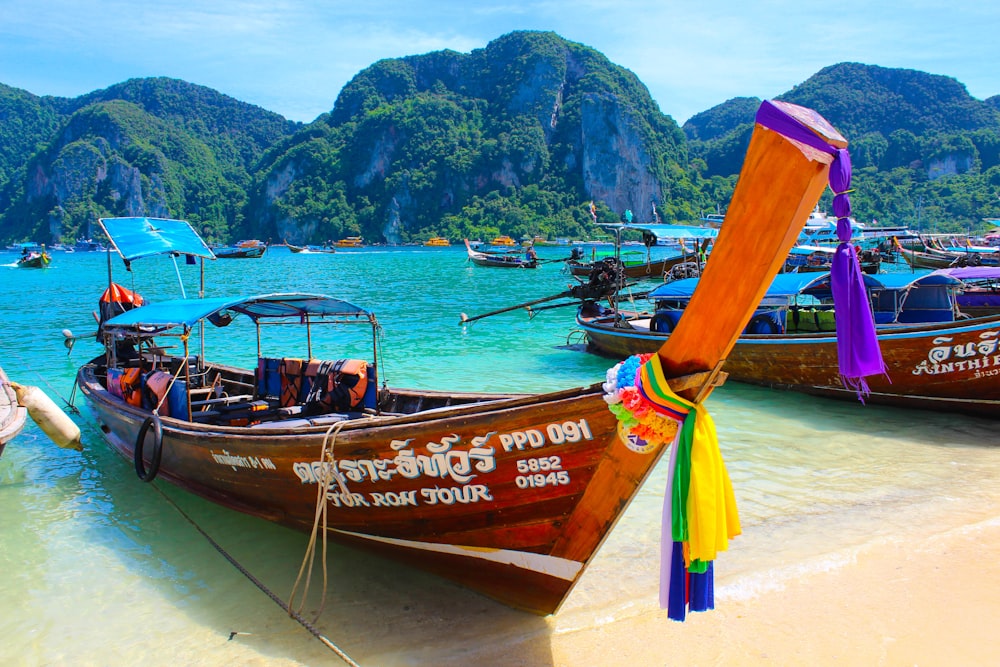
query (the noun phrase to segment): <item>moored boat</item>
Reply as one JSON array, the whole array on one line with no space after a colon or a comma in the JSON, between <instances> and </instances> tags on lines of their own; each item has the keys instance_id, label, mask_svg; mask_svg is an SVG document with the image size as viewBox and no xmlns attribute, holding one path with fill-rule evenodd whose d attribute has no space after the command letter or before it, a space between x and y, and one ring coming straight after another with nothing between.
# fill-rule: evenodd
<instances>
[{"instance_id":1,"label":"moored boat","mask_svg":"<svg viewBox=\"0 0 1000 667\"><path fill-rule=\"evenodd\" d=\"M100 323L100 335L108 351L80 367L78 384L96 413L109 444L131 462L142 480L161 478L222 505L307 531L323 526L323 535L434 572L515 607L542 613L556 612L668 446L678 423L664 416L661 439L644 440L628 429L606 403L607 389L599 384L536 395L436 392L390 388L379 375L377 320L371 312L335 298L314 294L266 294L159 302L135 308ZM833 156L769 128L777 122L767 117L755 127L727 221L715 249L719 266L742 267L741 286L732 291L722 269L708 268L685 321L655 354L661 392L671 388L683 412L704 414L701 403L720 381L721 364L786 256L795 234L825 187ZM357 326L371 331L371 356L360 359L322 337L306 335L298 356L262 356L259 337L268 322L313 326ZM252 365L244 369L208 360L201 351L214 326L242 326L248 318L259 338ZM176 220L100 221L114 240L112 227L174 229L168 237L181 245L160 251L211 257L195 232ZM815 141L841 149L846 142L816 113L793 105L771 103ZM681 560L669 584L684 588L689 575L710 583L711 571L684 561L688 540L680 538L670 543ZM145 241L115 244L126 262L149 253ZM739 530L723 519L720 551ZM176 340L179 354L165 356L162 340ZM713 306L725 295L728 307L723 314ZM318 359L312 346L326 341ZM699 523L688 521L689 530L698 534Z\"/></svg>"},{"instance_id":2,"label":"moored boat","mask_svg":"<svg viewBox=\"0 0 1000 667\"><path fill-rule=\"evenodd\" d=\"M336 253L336 248L328 245L310 245L298 246L288 243L286 245L292 253L313 254L331 254Z\"/></svg>"},{"instance_id":3,"label":"moored boat","mask_svg":"<svg viewBox=\"0 0 1000 667\"><path fill-rule=\"evenodd\" d=\"M442 237L436 236L431 238L424 242L423 246L436 247L448 247L451 245L449 239Z\"/></svg>"},{"instance_id":4,"label":"moored boat","mask_svg":"<svg viewBox=\"0 0 1000 667\"><path fill-rule=\"evenodd\" d=\"M888 371L885 376L874 376L866 380L871 392L866 402L1000 418L1000 373L994 374L1000 337L1000 315L969 320L956 306L956 292L964 288L960 280L944 273L923 271L917 274L883 274L865 277L878 328L877 337ZM839 376L835 317L828 274L784 274L777 276L727 359L726 368L731 380L857 401L855 390L845 386ZM577 324L586 335L592 350L616 359L657 350L683 318L684 308L698 281L694 279L665 284L648 295L657 307L650 312L628 315L602 309L594 303L583 304L578 313Z\"/></svg>"},{"instance_id":5,"label":"moored boat","mask_svg":"<svg viewBox=\"0 0 1000 667\"><path fill-rule=\"evenodd\" d=\"M242 240L231 246L227 246L212 248L215 255L218 259L234 258L261 258L265 253L268 246L265 242L258 240Z\"/></svg>"},{"instance_id":6,"label":"moored boat","mask_svg":"<svg viewBox=\"0 0 1000 667\"><path fill-rule=\"evenodd\" d=\"M465 240L468 259L477 266L497 268L512 268L535 269L538 265L538 260L530 247L523 257L519 253L504 252L492 253L473 249L469 241Z\"/></svg>"}]
</instances>

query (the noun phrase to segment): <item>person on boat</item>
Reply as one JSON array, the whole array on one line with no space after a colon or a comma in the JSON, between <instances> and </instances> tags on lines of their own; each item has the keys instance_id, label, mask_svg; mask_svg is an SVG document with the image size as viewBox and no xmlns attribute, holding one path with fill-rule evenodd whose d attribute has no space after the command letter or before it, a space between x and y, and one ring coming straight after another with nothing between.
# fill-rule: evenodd
<instances>
[{"instance_id":1,"label":"person on boat","mask_svg":"<svg viewBox=\"0 0 1000 667\"><path fill-rule=\"evenodd\" d=\"M537 253L532 243L527 246L525 257L527 262L535 262L538 258Z\"/></svg>"}]
</instances>

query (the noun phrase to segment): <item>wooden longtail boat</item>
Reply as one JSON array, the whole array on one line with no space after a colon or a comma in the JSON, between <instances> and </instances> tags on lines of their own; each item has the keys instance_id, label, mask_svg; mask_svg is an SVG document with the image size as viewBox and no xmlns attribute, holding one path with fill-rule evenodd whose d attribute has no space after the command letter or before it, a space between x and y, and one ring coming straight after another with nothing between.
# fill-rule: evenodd
<instances>
[{"instance_id":1,"label":"wooden longtail boat","mask_svg":"<svg viewBox=\"0 0 1000 667\"><path fill-rule=\"evenodd\" d=\"M431 571L515 607L541 613L556 612L667 447L666 443L643 448L619 436L617 418L608 410L600 384L536 395L496 395L376 388L375 359L326 364L314 361L310 342L302 359L260 357L257 372L211 363L190 354L199 323L223 325L242 314L262 325L270 319L308 324L354 320L376 326L372 313L319 295L266 295L250 298L186 300L141 306L102 323L100 331L109 351L81 367L77 378L111 446L134 464L142 480L156 476L227 507L308 531L318 524L317 508L324 509L328 537ZM823 191L833 157L758 123L715 252L721 259L706 270L687 317L658 351L662 366L676 393L699 403L720 380L720 368ZM817 113L794 105L772 104L827 144L847 144ZM159 339L178 333L183 353L164 359ZM143 374L154 393L144 399L132 377ZM171 221L134 219L134 226L165 229ZM196 241L183 252L209 258L190 227ZM125 221L101 221L111 239ZM725 267L743 276L735 289ZM133 252L116 241L116 250L127 259Z\"/></svg>"},{"instance_id":2,"label":"wooden longtail boat","mask_svg":"<svg viewBox=\"0 0 1000 667\"><path fill-rule=\"evenodd\" d=\"M259 258L264 255L268 247L266 243L258 240L243 240L232 246L214 248L213 251L216 257L220 259L233 258Z\"/></svg>"},{"instance_id":3,"label":"wooden longtail boat","mask_svg":"<svg viewBox=\"0 0 1000 667\"><path fill-rule=\"evenodd\" d=\"M889 375L869 377L867 402L999 418L1000 410L1000 314L971 320L955 309L955 292L961 282L946 271L924 272L917 274L887 274L865 277L875 308L878 340ZM802 286L782 288L801 277L786 273L774 281L763 302L728 357L725 368L731 380L857 401L856 391L845 388L839 376L836 334L832 308L829 304L829 278L801 276ZM580 308L576 323L586 334L592 351L615 358L655 351L668 339L675 323L683 322L683 301L696 280L668 284L649 294L651 299L660 299L657 310L624 318L621 313L604 312L592 302ZM789 301L779 305L778 299L797 294L815 294L822 305L801 308Z\"/></svg>"},{"instance_id":4,"label":"wooden longtail boat","mask_svg":"<svg viewBox=\"0 0 1000 667\"><path fill-rule=\"evenodd\" d=\"M47 268L51 262L51 257L45 250L38 252L33 251L24 253L17 261L18 268Z\"/></svg>"},{"instance_id":5,"label":"wooden longtail boat","mask_svg":"<svg viewBox=\"0 0 1000 667\"><path fill-rule=\"evenodd\" d=\"M16 395L13 389L10 385L9 380L1 367L0 369L0 455L2 455L5 445L21 432L25 424L27 413L25 408L19 407Z\"/></svg>"},{"instance_id":6,"label":"wooden longtail boat","mask_svg":"<svg viewBox=\"0 0 1000 667\"><path fill-rule=\"evenodd\" d=\"M995 249L983 249L953 247L947 250L936 241L918 235L919 247L911 243L905 245L896 240L895 244L897 251L913 269L938 269L954 267L979 266L997 266L1000 262L1000 256Z\"/></svg>"},{"instance_id":7,"label":"wooden longtail boat","mask_svg":"<svg viewBox=\"0 0 1000 667\"><path fill-rule=\"evenodd\" d=\"M707 256L710 244L718 234L718 229L707 227L656 223L646 224L615 224L601 224L615 235L615 249L609 253L598 254L596 248L592 249L591 259L587 262L584 249L576 247L566 264L569 274L579 277L588 276L610 258L617 260L622 266L624 278L633 280L650 278L657 279L674 279L698 275ZM627 230L642 232L647 251L622 251L621 234ZM681 251L652 260L648 247L657 245L676 244L680 242ZM686 239L694 244L694 250L688 251L684 243Z\"/></svg>"},{"instance_id":8,"label":"wooden longtail boat","mask_svg":"<svg viewBox=\"0 0 1000 667\"><path fill-rule=\"evenodd\" d=\"M336 254L336 247L315 245L297 246L286 243L287 246L292 253L311 254Z\"/></svg>"},{"instance_id":9,"label":"wooden longtail boat","mask_svg":"<svg viewBox=\"0 0 1000 667\"><path fill-rule=\"evenodd\" d=\"M497 268L515 268L532 269L537 268L538 263L536 259L529 259L518 254L506 253L491 253L474 250L468 240L465 240L466 247L469 260L478 266Z\"/></svg>"}]
</instances>

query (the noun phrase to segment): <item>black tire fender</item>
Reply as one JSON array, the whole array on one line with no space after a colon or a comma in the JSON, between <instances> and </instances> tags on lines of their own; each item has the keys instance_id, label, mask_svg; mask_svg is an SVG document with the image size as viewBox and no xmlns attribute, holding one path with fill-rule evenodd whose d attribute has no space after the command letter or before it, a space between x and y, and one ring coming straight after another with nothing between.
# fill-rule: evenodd
<instances>
[{"instance_id":1,"label":"black tire fender","mask_svg":"<svg viewBox=\"0 0 1000 667\"><path fill-rule=\"evenodd\" d=\"M150 482L157 476L160 465L162 453L162 424L158 414L152 414L144 420L138 432L134 450L134 462L137 475L143 482ZM150 458L150 467L146 469L143 462L143 455L146 436L151 425L153 429L153 447Z\"/></svg>"},{"instance_id":2,"label":"black tire fender","mask_svg":"<svg viewBox=\"0 0 1000 667\"><path fill-rule=\"evenodd\" d=\"M658 313L650 320L650 331L660 333L671 333L674 327L673 322L669 316L663 313Z\"/></svg>"},{"instance_id":3,"label":"black tire fender","mask_svg":"<svg viewBox=\"0 0 1000 667\"><path fill-rule=\"evenodd\" d=\"M775 334L779 333L779 325L773 318L766 314L759 314L750 320L746 328L746 332L750 334Z\"/></svg>"}]
</instances>

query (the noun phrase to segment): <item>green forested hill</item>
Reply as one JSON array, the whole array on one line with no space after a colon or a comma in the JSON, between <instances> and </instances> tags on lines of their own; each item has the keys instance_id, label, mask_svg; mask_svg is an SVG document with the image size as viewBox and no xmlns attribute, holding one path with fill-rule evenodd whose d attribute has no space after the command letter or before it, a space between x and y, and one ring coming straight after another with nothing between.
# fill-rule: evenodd
<instances>
[{"instance_id":1,"label":"green forested hill","mask_svg":"<svg viewBox=\"0 0 1000 667\"><path fill-rule=\"evenodd\" d=\"M77 98L39 98L13 88L0 88L0 118L17 118L17 123L3 123L0 138L0 204L0 238L51 242L91 235L97 217L112 215L148 215L184 217L203 228L211 238L228 238L231 229L241 224L254 168L266 149L301 126L271 112L235 100L208 88L166 78L132 80Z\"/></svg>"},{"instance_id":2,"label":"green forested hill","mask_svg":"<svg viewBox=\"0 0 1000 667\"><path fill-rule=\"evenodd\" d=\"M200 86L168 78L134 79L73 99L38 96L0 84L0 239L51 242L90 234L98 216L151 215L188 218L213 241L247 236L312 243L360 233L369 242L409 242L443 234L454 240L500 234L585 237L596 233L588 207L594 200L600 221L617 221L628 208L639 222L651 221L654 210L666 221L688 222L727 203L740 168L759 98L737 98L693 116L682 128L661 111L637 76L592 49L549 32L514 32L467 54L445 51L379 61L360 72L341 90L333 109L306 126ZM843 62L823 69L779 98L817 109L850 140L855 172L854 209L859 220L963 230L975 229L983 217L1000 217L1000 96L976 101L956 79L914 71Z\"/></svg>"},{"instance_id":3,"label":"green forested hill","mask_svg":"<svg viewBox=\"0 0 1000 667\"><path fill-rule=\"evenodd\" d=\"M844 63L825 68L778 98L818 110L849 139L855 173L853 203L858 219L867 222L876 219L889 223L926 226L944 230L969 230L980 226L981 218L1000 215L1000 116L995 98L984 102L971 97L963 85L951 77L852 63ZM684 126L692 155L706 161L706 175L732 173L738 166L749 137L757 98L736 98L694 117Z\"/></svg>"},{"instance_id":4,"label":"green forested hill","mask_svg":"<svg viewBox=\"0 0 1000 667\"><path fill-rule=\"evenodd\" d=\"M440 234L456 239L500 234L586 237L591 198L602 204L602 218L613 221L627 208L647 210L653 200L670 216L693 217L698 209L699 189L689 168L684 138L676 124L657 109L644 86L632 73L614 65L598 52L549 33L511 33L468 55L448 51L378 62L360 73L342 89L333 110L269 156L254 200L255 224L269 236L298 239L324 239L359 233L370 239L406 242ZM285 187L277 187L290 172L296 175ZM663 192L668 189L677 196L665 199Z\"/></svg>"}]
</instances>

